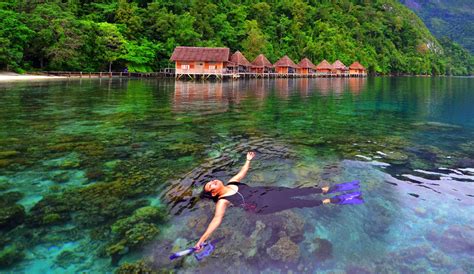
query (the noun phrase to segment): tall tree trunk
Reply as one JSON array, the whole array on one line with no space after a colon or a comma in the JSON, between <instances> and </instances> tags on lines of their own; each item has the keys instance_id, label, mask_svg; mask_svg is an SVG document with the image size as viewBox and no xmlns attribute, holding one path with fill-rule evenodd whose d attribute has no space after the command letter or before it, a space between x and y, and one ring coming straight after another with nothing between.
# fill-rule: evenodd
<instances>
[{"instance_id":1,"label":"tall tree trunk","mask_svg":"<svg viewBox=\"0 0 474 274\"><path fill-rule=\"evenodd\" d=\"M111 72L112 61L110 61L109 64L109 72Z\"/></svg>"}]
</instances>

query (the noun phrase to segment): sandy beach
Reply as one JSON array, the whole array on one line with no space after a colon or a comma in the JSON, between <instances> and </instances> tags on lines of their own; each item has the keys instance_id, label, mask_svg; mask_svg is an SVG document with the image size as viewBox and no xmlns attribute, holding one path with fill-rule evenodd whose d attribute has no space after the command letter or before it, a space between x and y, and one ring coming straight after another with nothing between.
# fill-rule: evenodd
<instances>
[{"instance_id":1,"label":"sandy beach","mask_svg":"<svg viewBox=\"0 0 474 274\"><path fill-rule=\"evenodd\" d=\"M39 75L23 74L19 74L11 72L0 72L0 82L14 81L18 81L23 80L23 81L28 80L32 80L51 79L61 79L66 78L68 77L56 76Z\"/></svg>"}]
</instances>

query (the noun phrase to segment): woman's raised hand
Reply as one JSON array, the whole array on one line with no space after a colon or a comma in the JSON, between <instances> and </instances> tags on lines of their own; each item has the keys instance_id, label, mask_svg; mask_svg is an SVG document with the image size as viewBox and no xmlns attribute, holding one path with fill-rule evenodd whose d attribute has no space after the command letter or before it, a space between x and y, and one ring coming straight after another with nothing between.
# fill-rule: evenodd
<instances>
[{"instance_id":1,"label":"woman's raised hand","mask_svg":"<svg viewBox=\"0 0 474 274\"><path fill-rule=\"evenodd\" d=\"M255 152L248 152L246 157L248 161L251 161L255 156L256 155Z\"/></svg>"}]
</instances>

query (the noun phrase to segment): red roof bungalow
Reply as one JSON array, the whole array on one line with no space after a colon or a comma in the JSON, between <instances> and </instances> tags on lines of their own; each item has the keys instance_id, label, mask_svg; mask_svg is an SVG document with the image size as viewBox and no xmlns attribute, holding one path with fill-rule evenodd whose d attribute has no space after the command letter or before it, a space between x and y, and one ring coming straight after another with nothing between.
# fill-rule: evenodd
<instances>
[{"instance_id":1,"label":"red roof bungalow","mask_svg":"<svg viewBox=\"0 0 474 274\"><path fill-rule=\"evenodd\" d=\"M228 66L230 68L234 71L237 72L249 72L252 65L240 51L236 51L231 57Z\"/></svg>"},{"instance_id":2,"label":"red roof bungalow","mask_svg":"<svg viewBox=\"0 0 474 274\"><path fill-rule=\"evenodd\" d=\"M251 64L252 64L251 71L255 73L267 73L272 71L273 67L273 66L269 60L262 54L259 54L255 59Z\"/></svg>"},{"instance_id":3,"label":"red roof bungalow","mask_svg":"<svg viewBox=\"0 0 474 274\"><path fill-rule=\"evenodd\" d=\"M355 62L349 66L349 74L352 75L365 75L366 73L366 69L360 63L356 61L357 62Z\"/></svg>"},{"instance_id":4,"label":"red roof bungalow","mask_svg":"<svg viewBox=\"0 0 474 274\"><path fill-rule=\"evenodd\" d=\"M348 73L349 71L349 69L339 60L337 60L332 64L333 68L333 73L337 75L343 75Z\"/></svg>"},{"instance_id":5,"label":"red roof bungalow","mask_svg":"<svg viewBox=\"0 0 474 274\"><path fill-rule=\"evenodd\" d=\"M180 46L175 48L170 60L175 62L176 74L223 74L229 60L230 52L229 48L219 48L197 47L184 47Z\"/></svg>"},{"instance_id":6,"label":"red roof bungalow","mask_svg":"<svg viewBox=\"0 0 474 274\"><path fill-rule=\"evenodd\" d=\"M317 73L322 74L330 74L333 68L331 64L328 61L324 60L316 66L316 69Z\"/></svg>"},{"instance_id":7,"label":"red roof bungalow","mask_svg":"<svg viewBox=\"0 0 474 274\"><path fill-rule=\"evenodd\" d=\"M279 59L274 65L274 66L276 69L276 73L281 74L287 74L296 73L296 69L299 67L286 55L285 56Z\"/></svg>"},{"instance_id":8,"label":"red roof bungalow","mask_svg":"<svg viewBox=\"0 0 474 274\"><path fill-rule=\"evenodd\" d=\"M315 72L316 70L316 66L307 58L303 58L298 64L298 73L301 74L311 74Z\"/></svg>"}]
</instances>

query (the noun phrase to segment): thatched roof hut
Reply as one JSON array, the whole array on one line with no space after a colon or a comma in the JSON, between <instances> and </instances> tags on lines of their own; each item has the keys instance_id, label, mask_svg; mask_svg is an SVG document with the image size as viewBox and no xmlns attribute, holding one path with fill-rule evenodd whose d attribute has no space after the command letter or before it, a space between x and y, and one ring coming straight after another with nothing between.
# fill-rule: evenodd
<instances>
[{"instance_id":1,"label":"thatched roof hut","mask_svg":"<svg viewBox=\"0 0 474 274\"><path fill-rule=\"evenodd\" d=\"M266 55L261 54L257 56L251 64L256 67L263 67L272 68L273 66L269 60L264 56Z\"/></svg>"},{"instance_id":2,"label":"thatched roof hut","mask_svg":"<svg viewBox=\"0 0 474 274\"><path fill-rule=\"evenodd\" d=\"M285 67L298 68L298 64L297 66L287 55L285 55L277 61L274 65L274 67Z\"/></svg>"},{"instance_id":3,"label":"thatched roof hut","mask_svg":"<svg viewBox=\"0 0 474 274\"><path fill-rule=\"evenodd\" d=\"M357 62L352 63L349 67L350 70L361 70L365 71L366 70L365 67L363 67L360 63L356 61Z\"/></svg>"},{"instance_id":4,"label":"thatched roof hut","mask_svg":"<svg viewBox=\"0 0 474 274\"><path fill-rule=\"evenodd\" d=\"M307 58L305 58L301 60L298 64L299 67L303 69L311 69L316 70L316 66Z\"/></svg>"},{"instance_id":5,"label":"thatched roof hut","mask_svg":"<svg viewBox=\"0 0 474 274\"><path fill-rule=\"evenodd\" d=\"M328 61L324 60L323 61L319 63L316 67L316 70L319 72L332 72L330 71L334 68L332 66Z\"/></svg>"},{"instance_id":6,"label":"thatched roof hut","mask_svg":"<svg viewBox=\"0 0 474 274\"><path fill-rule=\"evenodd\" d=\"M170 59L172 61L193 61L216 62L228 62L230 54L230 48L219 48L197 47L186 47L180 46L176 47Z\"/></svg>"},{"instance_id":7,"label":"thatched roof hut","mask_svg":"<svg viewBox=\"0 0 474 274\"><path fill-rule=\"evenodd\" d=\"M232 65L237 66L243 66L247 67L252 66L252 65L240 51L236 51L231 57L230 60Z\"/></svg>"},{"instance_id":8,"label":"thatched roof hut","mask_svg":"<svg viewBox=\"0 0 474 274\"><path fill-rule=\"evenodd\" d=\"M337 60L332 64L333 70L341 71L345 71L349 69L339 60Z\"/></svg>"}]
</instances>

